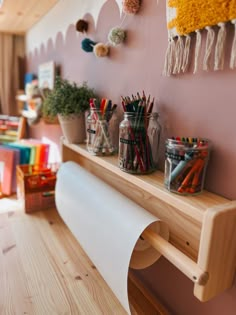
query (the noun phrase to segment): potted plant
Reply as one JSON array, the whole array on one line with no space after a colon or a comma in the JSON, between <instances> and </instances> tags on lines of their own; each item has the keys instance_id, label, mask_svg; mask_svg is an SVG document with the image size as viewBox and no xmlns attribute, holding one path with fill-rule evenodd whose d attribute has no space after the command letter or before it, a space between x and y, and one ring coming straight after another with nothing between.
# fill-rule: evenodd
<instances>
[{"instance_id":1,"label":"potted plant","mask_svg":"<svg viewBox=\"0 0 236 315\"><path fill-rule=\"evenodd\" d=\"M52 118L58 116L59 121L62 129L63 134L69 143L82 143L85 138L85 111L89 109L89 100L96 97L94 90L88 87L86 81L79 87L75 82L71 83L66 79L62 79L61 77L57 76L55 80L55 86L53 90L48 94L43 104L43 112L45 116Z\"/></svg>"}]
</instances>

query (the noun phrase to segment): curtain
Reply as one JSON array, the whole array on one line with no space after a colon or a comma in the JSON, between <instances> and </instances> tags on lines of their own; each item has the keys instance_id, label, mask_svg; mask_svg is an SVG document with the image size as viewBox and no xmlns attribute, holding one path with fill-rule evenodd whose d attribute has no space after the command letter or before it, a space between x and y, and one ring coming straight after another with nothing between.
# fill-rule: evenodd
<instances>
[{"instance_id":1,"label":"curtain","mask_svg":"<svg viewBox=\"0 0 236 315\"><path fill-rule=\"evenodd\" d=\"M19 62L20 58L24 58L25 51L24 36L0 33L0 113L10 115L17 115L18 111L16 103L16 92L19 87Z\"/></svg>"}]
</instances>

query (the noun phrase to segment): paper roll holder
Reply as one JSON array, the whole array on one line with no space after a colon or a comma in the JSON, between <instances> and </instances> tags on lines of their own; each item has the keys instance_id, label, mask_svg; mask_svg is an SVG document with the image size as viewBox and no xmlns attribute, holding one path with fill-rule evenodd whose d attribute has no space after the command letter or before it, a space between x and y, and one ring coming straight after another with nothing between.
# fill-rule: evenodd
<instances>
[{"instance_id":1,"label":"paper roll holder","mask_svg":"<svg viewBox=\"0 0 236 315\"><path fill-rule=\"evenodd\" d=\"M167 241L152 230L147 228L142 234L140 238L145 240L169 261L174 265L191 280L199 285L204 285L207 283L209 276L208 272L205 272L199 268L197 264L191 259Z\"/></svg>"},{"instance_id":2,"label":"paper roll holder","mask_svg":"<svg viewBox=\"0 0 236 315\"><path fill-rule=\"evenodd\" d=\"M115 156L108 159L95 157L88 153L84 147L72 145L62 142L63 161L72 161L76 162L100 178L167 224L170 232L170 242L166 241L154 232L147 229L142 233L142 237L152 245L161 254L174 265L183 273L194 282L194 296L203 302L208 301L232 286L235 274L236 258L236 202L215 194L205 191L201 195L187 198L166 191L163 185L163 174L158 171L153 175L141 177L128 174L119 170L117 166L117 157Z\"/></svg>"}]
</instances>

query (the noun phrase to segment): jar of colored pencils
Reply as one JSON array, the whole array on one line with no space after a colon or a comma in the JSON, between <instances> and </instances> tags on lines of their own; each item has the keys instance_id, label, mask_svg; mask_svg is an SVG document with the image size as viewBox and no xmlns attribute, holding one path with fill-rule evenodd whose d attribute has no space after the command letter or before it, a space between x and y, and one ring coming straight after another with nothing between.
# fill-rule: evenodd
<instances>
[{"instance_id":1,"label":"jar of colored pencils","mask_svg":"<svg viewBox=\"0 0 236 315\"><path fill-rule=\"evenodd\" d=\"M179 194L188 195L193 195L202 192L204 184L205 175L210 153L210 145L208 139L196 138L181 138L177 137L175 138L166 140L166 149L165 170L164 179L165 185L168 190Z\"/></svg>"},{"instance_id":2,"label":"jar of colored pencils","mask_svg":"<svg viewBox=\"0 0 236 315\"><path fill-rule=\"evenodd\" d=\"M158 153L160 134L160 126L158 120L158 113L144 113L140 114L140 112L124 112L124 120L120 123L119 130L119 152L118 156L119 164L120 169L126 172L134 174L146 174L152 172L157 169Z\"/></svg>"},{"instance_id":3,"label":"jar of colored pencils","mask_svg":"<svg viewBox=\"0 0 236 315\"><path fill-rule=\"evenodd\" d=\"M96 108L92 108L91 107L89 116L87 118L87 151L94 155L110 155L114 153L115 149L113 145L110 137L109 126L109 122L113 112L109 109L104 115L101 110Z\"/></svg>"}]
</instances>

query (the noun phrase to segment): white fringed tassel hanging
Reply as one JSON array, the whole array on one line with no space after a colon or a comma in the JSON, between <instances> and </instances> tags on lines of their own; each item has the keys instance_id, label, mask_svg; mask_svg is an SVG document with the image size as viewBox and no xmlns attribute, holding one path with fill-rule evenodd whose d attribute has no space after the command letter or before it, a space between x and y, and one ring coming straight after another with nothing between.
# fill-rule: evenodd
<instances>
[{"instance_id":1,"label":"white fringed tassel hanging","mask_svg":"<svg viewBox=\"0 0 236 315\"><path fill-rule=\"evenodd\" d=\"M175 63L173 71L173 74L177 74L180 73L181 70L183 57L184 49L183 39L182 36L178 36L178 38L175 47Z\"/></svg>"},{"instance_id":2,"label":"white fringed tassel hanging","mask_svg":"<svg viewBox=\"0 0 236 315\"><path fill-rule=\"evenodd\" d=\"M236 68L236 19L235 19L231 21L232 23L233 25L234 23L234 37L232 47L231 53L230 64L230 68L232 69Z\"/></svg>"},{"instance_id":3,"label":"white fringed tassel hanging","mask_svg":"<svg viewBox=\"0 0 236 315\"><path fill-rule=\"evenodd\" d=\"M188 35L186 35L185 39L185 43L183 55L183 59L182 66L181 68L183 72L186 72L188 68L189 64L190 49L191 43L191 37Z\"/></svg>"},{"instance_id":4,"label":"white fringed tassel hanging","mask_svg":"<svg viewBox=\"0 0 236 315\"><path fill-rule=\"evenodd\" d=\"M205 54L203 64L203 70L208 71L209 69L210 58L213 48L215 35L214 31L211 27L207 26L206 28L208 33L207 32L206 47Z\"/></svg>"},{"instance_id":5,"label":"white fringed tassel hanging","mask_svg":"<svg viewBox=\"0 0 236 315\"><path fill-rule=\"evenodd\" d=\"M196 38L195 53L194 69L193 73L195 74L197 72L198 68L198 63L199 57L201 46L201 34L200 30L196 30Z\"/></svg>"},{"instance_id":6,"label":"white fringed tassel hanging","mask_svg":"<svg viewBox=\"0 0 236 315\"><path fill-rule=\"evenodd\" d=\"M167 76L171 76L169 75L173 74L173 70L175 63L175 41L171 38L169 41L165 57L165 62L164 66L163 75Z\"/></svg>"},{"instance_id":7,"label":"white fringed tassel hanging","mask_svg":"<svg viewBox=\"0 0 236 315\"><path fill-rule=\"evenodd\" d=\"M222 70L224 66L224 50L226 35L226 30L225 23L219 23L218 25L220 28L218 32L216 44L215 51L215 57L214 70Z\"/></svg>"}]
</instances>

